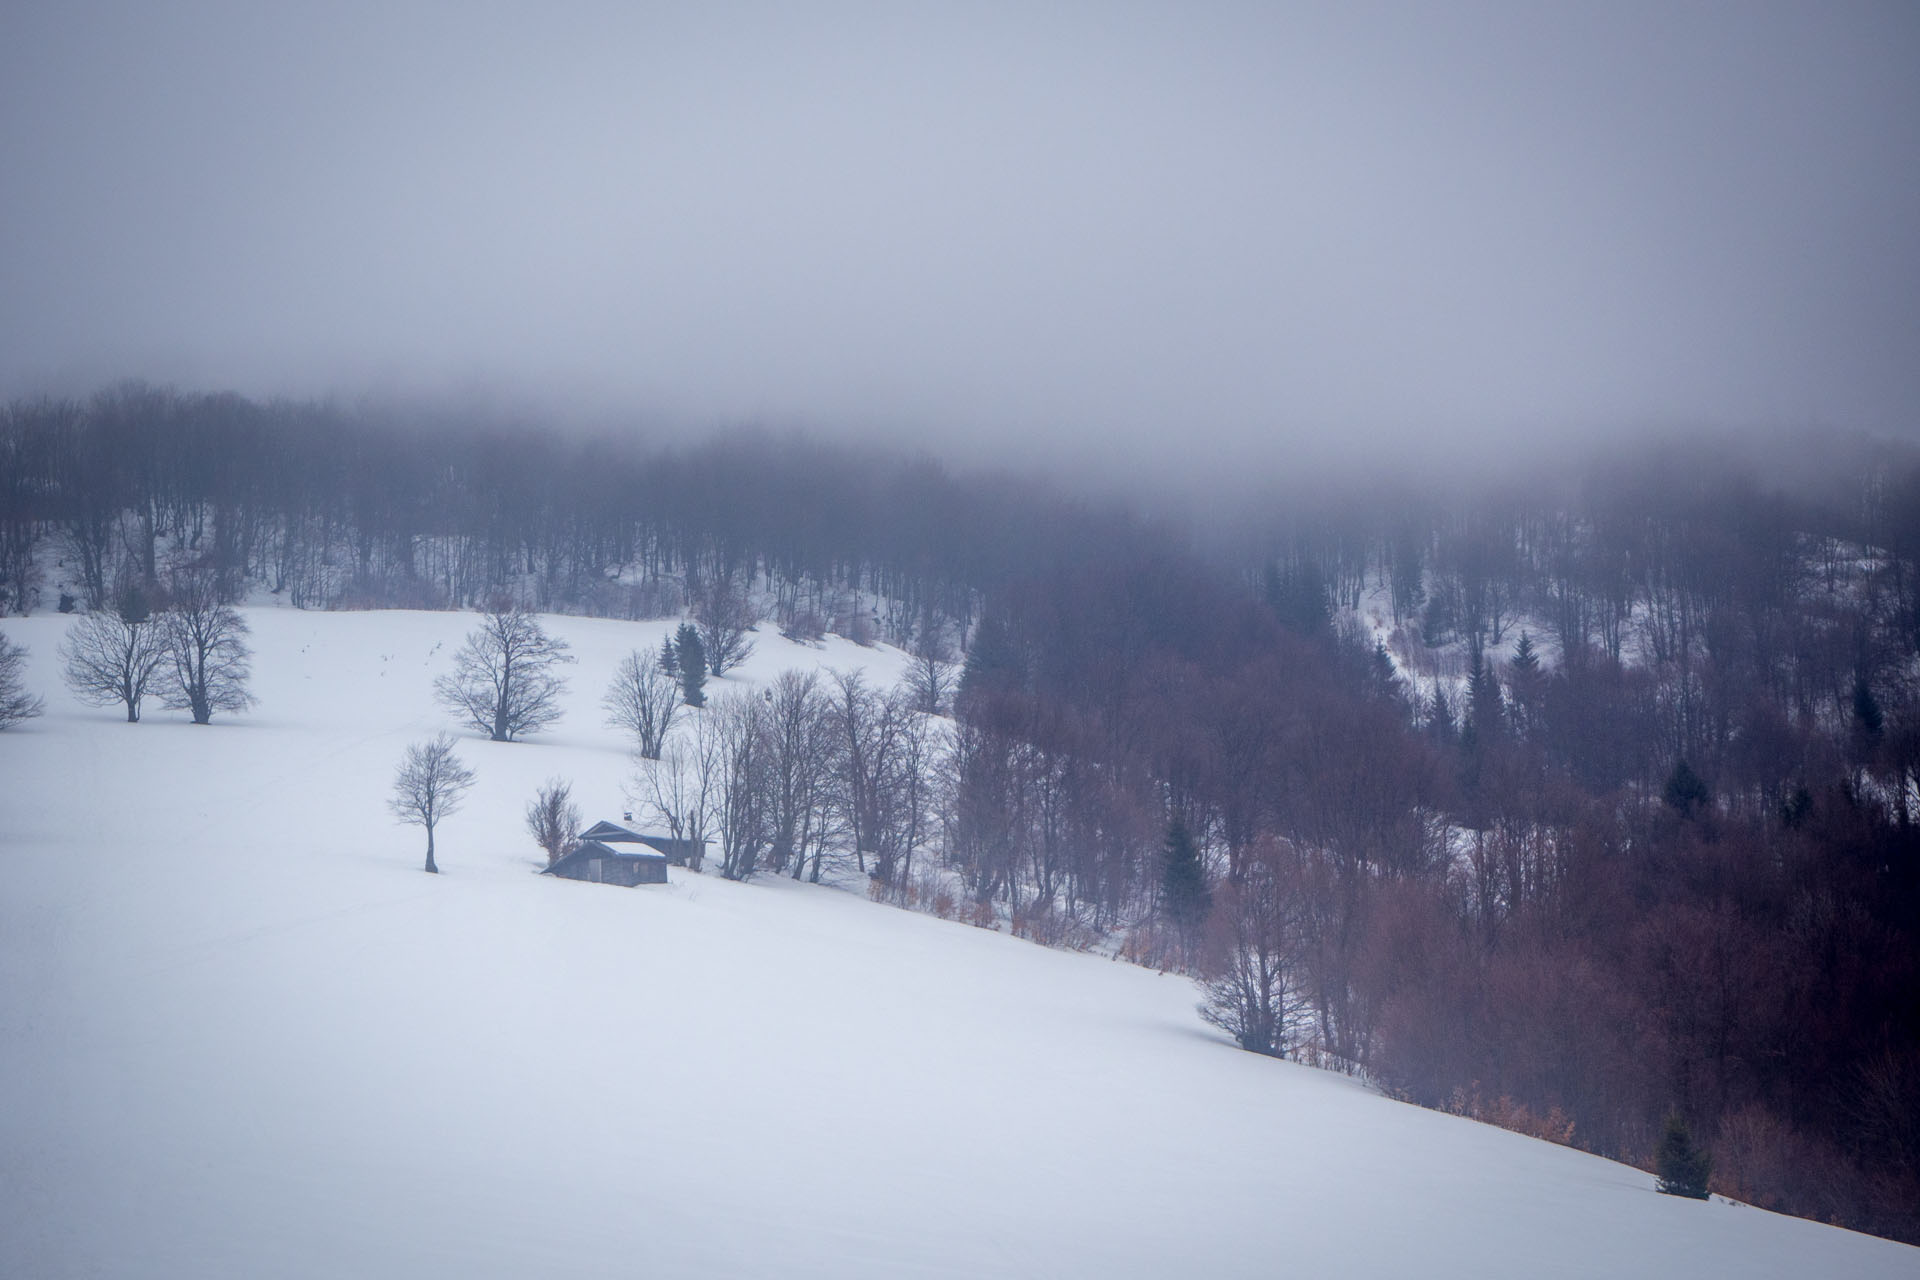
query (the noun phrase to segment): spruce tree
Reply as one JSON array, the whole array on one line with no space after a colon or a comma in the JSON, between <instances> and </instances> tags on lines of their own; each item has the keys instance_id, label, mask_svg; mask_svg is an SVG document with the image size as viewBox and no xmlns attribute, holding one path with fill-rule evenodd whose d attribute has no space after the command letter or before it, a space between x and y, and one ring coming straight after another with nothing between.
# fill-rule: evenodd
<instances>
[{"instance_id":1,"label":"spruce tree","mask_svg":"<svg viewBox=\"0 0 1920 1280\"><path fill-rule=\"evenodd\" d=\"M1514 656L1509 665L1513 674L1511 680L1529 679L1538 674L1539 666L1539 658L1527 632L1523 630L1516 645Z\"/></svg>"},{"instance_id":2,"label":"spruce tree","mask_svg":"<svg viewBox=\"0 0 1920 1280\"><path fill-rule=\"evenodd\" d=\"M1544 681L1537 652L1527 632L1522 631L1512 659L1508 665L1508 692L1511 697L1514 728L1523 736L1531 735L1537 728L1538 706Z\"/></svg>"},{"instance_id":3,"label":"spruce tree","mask_svg":"<svg viewBox=\"0 0 1920 1280\"><path fill-rule=\"evenodd\" d=\"M1663 801L1683 818L1692 818L1696 811L1706 806L1712 795L1704 781L1683 758L1677 762L1663 789Z\"/></svg>"},{"instance_id":4,"label":"spruce tree","mask_svg":"<svg viewBox=\"0 0 1920 1280\"><path fill-rule=\"evenodd\" d=\"M1863 737L1870 740L1879 738L1883 732L1884 716L1868 681L1863 675L1855 679L1852 700L1855 727Z\"/></svg>"},{"instance_id":5,"label":"spruce tree","mask_svg":"<svg viewBox=\"0 0 1920 1280\"><path fill-rule=\"evenodd\" d=\"M1432 696L1428 703L1426 728L1429 735L1437 743L1444 746L1451 746L1457 740L1457 727L1452 708L1443 685L1437 682Z\"/></svg>"},{"instance_id":6,"label":"spruce tree","mask_svg":"<svg viewBox=\"0 0 1920 1280\"><path fill-rule=\"evenodd\" d=\"M680 625L674 642L678 672L684 701L688 706L703 707L705 702L704 688L708 672L704 646L694 625L687 622Z\"/></svg>"},{"instance_id":7,"label":"spruce tree","mask_svg":"<svg viewBox=\"0 0 1920 1280\"><path fill-rule=\"evenodd\" d=\"M1210 895L1202 862L1194 842L1184 823L1177 819L1171 825L1165 843L1162 884L1163 907L1168 917L1182 936L1183 944L1190 946L1210 906Z\"/></svg>"},{"instance_id":8,"label":"spruce tree","mask_svg":"<svg viewBox=\"0 0 1920 1280\"><path fill-rule=\"evenodd\" d=\"M658 658L660 670L677 681L680 675L679 665L673 635L663 636L662 648Z\"/></svg>"},{"instance_id":9,"label":"spruce tree","mask_svg":"<svg viewBox=\"0 0 1920 1280\"><path fill-rule=\"evenodd\" d=\"M1499 683L1491 663L1486 661L1477 642L1472 648L1468 690L1468 722L1481 743L1490 744L1498 738L1502 727L1504 706Z\"/></svg>"},{"instance_id":10,"label":"spruce tree","mask_svg":"<svg viewBox=\"0 0 1920 1280\"><path fill-rule=\"evenodd\" d=\"M1694 1146L1686 1124L1676 1110L1668 1115L1663 1136L1656 1153L1657 1188L1661 1193L1699 1199L1707 1199L1712 1162L1710 1153Z\"/></svg>"}]
</instances>

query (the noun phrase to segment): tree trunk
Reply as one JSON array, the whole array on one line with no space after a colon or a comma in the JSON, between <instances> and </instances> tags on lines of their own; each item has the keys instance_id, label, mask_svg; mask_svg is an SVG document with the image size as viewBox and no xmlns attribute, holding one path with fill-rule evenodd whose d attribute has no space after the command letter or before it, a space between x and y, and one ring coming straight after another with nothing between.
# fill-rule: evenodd
<instances>
[{"instance_id":1,"label":"tree trunk","mask_svg":"<svg viewBox=\"0 0 1920 1280\"><path fill-rule=\"evenodd\" d=\"M437 867L434 855L434 838L432 825L427 825L427 849L424 870L430 874L437 874Z\"/></svg>"}]
</instances>

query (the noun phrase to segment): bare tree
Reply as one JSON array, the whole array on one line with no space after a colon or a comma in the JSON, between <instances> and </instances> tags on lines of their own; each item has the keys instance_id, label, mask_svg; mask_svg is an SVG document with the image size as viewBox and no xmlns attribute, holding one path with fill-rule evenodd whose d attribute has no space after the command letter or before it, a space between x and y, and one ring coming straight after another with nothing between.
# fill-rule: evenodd
<instances>
[{"instance_id":1,"label":"bare tree","mask_svg":"<svg viewBox=\"0 0 1920 1280\"><path fill-rule=\"evenodd\" d=\"M136 592L124 593L113 610L84 615L70 629L58 647L65 681L77 700L92 706L123 705L128 723L139 722L142 700L163 670L169 656L162 622L151 616L142 597Z\"/></svg>"},{"instance_id":2,"label":"bare tree","mask_svg":"<svg viewBox=\"0 0 1920 1280\"><path fill-rule=\"evenodd\" d=\"M713 676L722 677L753 653L754 645L749 635L761 618L746 587L729 578L712 583L701 593L693 611L709 668Z\"/></svg>"},{"instance_id":3,"label":"bare tree","mask_svg":"<svg viewBox=\"0 0 1920 1280\"><path fill-rule=\"evenodd\" d=\"M168 609L160 616L166 647L172 662L174 681L163 693L163 706L190 711L194 724L209 724L214 711L243 712L256 701L247 690L252 653L244 641L250 628L236 610L221 600L211 573L193 572L174 577Z\"/></svg>"},{"instance_id":4,"label":"bare tree","mask_svg":"<svg viewBox=\"0 0 1920 1280\"><path fill-rule=\"evenodd\" d=\"M23 680L24 663L28 650L0 634L0 729L43 714L43 701L26 690Z\"/></svg>"},{"instance_id":5,"label":"bare tree","mask_svg":"<svg viewBox=\"0 0 1920 1280\"><path fill-rule=\"evenodd\" d=\"M708 794L710 827L718 839L723 878L746 881L757 872L766 843L766 751L764 702L760 696L738 689L725 696L700 722L699 731L714 738L720 765Z\"/></svg>"},{"instance_id":6,"label":"bare tree","mask_svg":"<svg viewBox=\"0 0 1920 1280\"><path fill-rule=\"evenodd\" d=\"M542 729L561 717L559 699L567 683L552 672L557 664L573 662L567 642L548 636L535 617L517 604L499 604L485 614L481 626L469 634L463 647L456 653L454 673L436 678L434 692L443 705L495 741L509 742Z\"/></svg>"},{"instance_id":7,"label":"bare tree","mask_svg":"<svg viewBox=\"0 0 1920 1280\"><path fill-rule=\"evenodd\" d=\"M817 880L832 827L828 803L830 775L835 759L835 740L826 701L819 689L817 673L789 670L777 678L767 691L765 726L769 864L776 873L787 872L799 880L811 862L813 878Z\"/></svg>"},{"instance_id":8,"label":"bare tree","mask_svg":"<svg viewBox=\"0 0 1920 1280\"><path fill-rule=\"evenodd\" d=\"M1290 844L1265 836L1250 849L1241 879L1222 882L1208 921L1201 983L1205 998L1199 1010L1206 1020L1229 1032L1244 1049L1261 1054L1284 1055L1307 1005L1303 982L1300 875L1299 861Z\"/></svg>"},{"instance_id":9,"label":"bare tree","mask_svg":"<svg viewBox=\"0 0 1920 1280\"><path fill-rule=\"evenodd\" d=\"M546 852L548 865L552 866L572 848L582 825L581 809L572 801L570 784L555 777L542 786L526 809L527 828L541 849Z\"/></svg>"},{"instance_id":10,"label":"bare tree","mask_svg":"<svg viewBox=\"0 0 1920 1280\"><path fill-rule=\"evenodd\" d=\"M959 668L951 662L951 651L941 631L929 621L923 623L913 651L914 661L906 673L905 682L912 694L916 708L925 715L941 715L950 707L952 696L959 683Z\"/></svg>"},{"instance_id":11,"label":"bare tree","mask_svg":"<svg viewBox=\"0 0 1920 1280\"><path fill-rule=\"evenodd\" d=\"M681 702L681 687L677 675L663 669L658 653L635 650L619 663L614 680L601 702L608 712L607 724L627 730L635 739L635 751L643 758L658 759Z\"/></svg>"},{"instance_id":12,"label":"bare tree","mask_svg":"<svg viewBox=\"0 0 1920 1280\"><path fill-rule=\"evenodd\" d=\"M626 793L629 802L652 813L674 839L689 842L688 869L698 873L702 868L702 850L709 836L714 793L719 785L723 759L721 739L704 714L694 721L693 733L679 735L658 760L637 760L640 767Z\"/></svg>"},{"instance_id":13,"label":"bare tree","mask_svg":"<svg viewBox=\"0 0 1920 1280\"><path fill-rule=\"evenodd\" d=\"M473 785L474 773L466 768L454 752L454 740L443 732L427 743L409 746L396 776L389 806L399 821L426 828L427 846L424 870L437 875L434 832L439 821L457 811L465 792Z\"/></svg>"},{"instance_id":14,"label":"bare tree","mask_svg":"<svg viewBox=\"0 0 1920 1280\"><path fill-rule=\"evenodd\" d=\"M927 790L923 771L930 757L923 736L927 731L910 693L901 690L883 695L866 685L863 675L858 671L830 673L831 718L836 745L834 798L838 813L853 844L856 863L862 871L868 871L891 886L896 884L901 862L909 850L920 842L927 822Z\"/></svg>"}]
</instances>

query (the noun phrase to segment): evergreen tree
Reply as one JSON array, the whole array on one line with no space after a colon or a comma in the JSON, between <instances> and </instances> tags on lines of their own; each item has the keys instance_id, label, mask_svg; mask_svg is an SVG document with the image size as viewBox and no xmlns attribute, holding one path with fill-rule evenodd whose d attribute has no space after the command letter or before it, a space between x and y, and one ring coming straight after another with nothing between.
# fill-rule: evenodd
<instances>
[{"instance_id":1,"label":"evergreen tree","mask_svg":"<svg viewBox=\"0 0 1920 1280\"><path fill-rule=\"evenodd\" d=\"M1869 683L1864 676L1857 676L1854 684L1852 706L1856 728L1863 737L1870 740L1879 738L1883 730L1884 720L1882 712Z\"/></svg>"},{"instance_id":2,"label":"evergreen tree","mask_svg":"<svg viewBox=\"0 0 1920 1280\"><path fill-rule=\"evenodd\" d=\"M684 622L679 626L674 643L677 668L684 702L689 706L700 707L705 705L704 687L707 680L708 671L704 646L696 628L691 622Z\"/></svg>"},{"instance_id":3,"label":"evergreen tree","mask_svg":"<svg viewBox=\"0 0 1920 1280\"><path fill-rule=\"evenodd\" d=\"M1020 690L1026 686L1027 666L1006 620L998 612L988 612L981 618L963 664L958 693L958 701L965 703L988 694Z\"/></svg>"},{"instance_id":4,"label":"evergreen tree","mask_svg":"<svg viewBox=\"0 0 1920 1280\"><path fill-rule=\"evenodd\" d=\"M1184 946L1189 948L1210 907L1210 895L1202 862L1194 842L1184 823L1177 819L1171 825L1165 842L1162 881L1163 909L1180 934Z\"/></svg>"},{"instance_id":5,"label":"evergreen tree","mask_svg":"<svg viewBox=\"0 0 1920 1280\"><path fill-rule=\"evenodd\" d=\"M662 648L658 658L660 670L677 681L680 675L679 665L673 635L663 636Z\"/></svg>"},{"instance_id":6,"label":"evergreen tree","mask_svg":"<svg viewBox=\"0 0 1920 1280\"><path fill-rule=\"evenodd\" d=\"M1490 663L1486 662L1479 645L1475 644L1472 650L1468 689L1469 704L1467 709L1469 724L1479 742L1484 745L1490 745L1499 737L1503 720L1503 702L1499 683Z\"/></svg>"},{"instance_id":7,"label":"evergreen tree","mask_svg":"<svg viewBox=\"0 0 1920 1280\"><path fill-rule=\"evenodd\" d=\"M1537 652L1527 632L1522 631L1512 659L1508 665L1508 692L1511 698L1514 728L1525 737L1537 731L1540 700L1544 681Z\"/></svg>"},{"instance_id":8,"label":"evergreen tree","mask_svg":"<svg viewBox=\"0 0 1920 1280\"><path fill-rule=\"evenodd\" d=\"M1663 801L1683 818L1690 818L1710 801L1711 794L1707 785L1683 758L1677 762L1663 789Z\"/></svg>"},{"instance_id":9,"label":"evergreen tree","mask_svg":"<svg viewBox=\"0 0 1920 1280\"><path fill-rule=\"evenodd\" d=\"M1273 564L1267 567L1265 577L1266 602L1282 624L1304 636L1317 636L1328 632L1331 622L1328 587L1318 565L1310 560L1302 560L1283 570Z\"/></svg>"},{"instance_id":10,"label":"evergreen tree","mask_svg":"<svg viewBox=\"0 0 1920 1280\"><path fill-rule=\"evenodd\" d=\"M1402 684L1392 658L1383 641L1376 641L1370 653L1368 661L1368 674L1374 688L1385 699L1399 701L1403 692Z\"/></svg>"},{"instance_id":11,"label":"evergreen tree","mask_svg":"<svg viewBox=\"0 0 1920 1280\"><path fill-rule=\"evenodd\" d=\"M1452 708L1443 685L1437 682L1432 697L1428 704L1426 725L1428 734L1436 743L1445 746L1454 744L1457 737L1457 727Z\"/></svg>"},{"instance_id":12,"label":"evergreen tree","mask_svg":"<svg viewBox=\"0 0 1920 1280\"><path fill-rule=\"evenodd\" d=\"M1539 659L1528 632L1523 630L1516 645L1514 656L1510 663L1512 680L1536 677L1539 670Z\"/></svg>"},{"instance_id":13,"label":"evergreen tree","mask_svg":"<svg viewBox=\"0 0 1920 1280\"><path fill-rule=\"evenodd\" d=\"M1707 1199L1712 1162L1710 1153L1694 1146L1686 1124L1677 1112L1668 1114L1663 1135L1656 1154L1657 1188L1661 1193L1699 1199Z\"/></svg>"}]
</instances>

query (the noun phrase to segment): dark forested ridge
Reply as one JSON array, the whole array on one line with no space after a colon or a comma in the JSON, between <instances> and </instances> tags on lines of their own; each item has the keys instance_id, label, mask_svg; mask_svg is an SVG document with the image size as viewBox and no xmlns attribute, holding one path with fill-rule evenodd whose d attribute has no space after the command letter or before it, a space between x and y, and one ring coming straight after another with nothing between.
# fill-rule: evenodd
<instances>
[{"instance_id":1,"label":"dark forested ridge","mask_svg":"<svg viewBox=\"0 0 1920 1280\"><path fill-rule=\"evenodd\" d=\"M301 607L463 607L511 596L536 610L661 617L725 596L798 636L831 629L965 661L945 748L913 767L939 812L919 861L874 855L875 893L1071 946L1111 939L1131 957L1203 976L1210 1015L1248 1047L1364 1071L1396 1094L1646 1164L1673 1111L1712 1152L1715 1188L1763 1204L1920 1241L1920 469L1907 452L1863 450L1781 484L1708 451L1633 454L1539 484L1473 492L1354 493L1284 504L1242 530L1236 554L1202 555L1163 528L1023 482L796 439L740 436L673 450L524 430L466 431L326 408L123 387L82 403L15 403L0 426L0 606L104 608L131 583L163 598L169 574L190 566L234 596L264 588ZM58 562L76 598L40 600L44 568Z\"/></svg>"}]
</instances>

